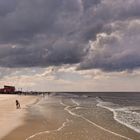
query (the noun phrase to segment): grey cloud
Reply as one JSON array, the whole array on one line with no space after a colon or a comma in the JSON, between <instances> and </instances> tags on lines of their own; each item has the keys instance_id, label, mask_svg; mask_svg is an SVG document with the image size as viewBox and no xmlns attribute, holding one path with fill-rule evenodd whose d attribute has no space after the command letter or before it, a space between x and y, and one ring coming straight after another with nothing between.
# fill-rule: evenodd
<instances>
[{"instance_id":1,"label":"grey cloud","mask_svg":"<svg viewBox=\"0 0 140 140\"><path fill-rule=\"evenodd\" d=\"M58 65L70 63L76 63L80 62L84 54L83 48L85 44L80 42L80 37L75 34L75 30L79 30L80 23L79 20L82 15L83 10L79 1L71 0L66 1L64 0L61 1L57 0L50 0L44 1L46 0L37 1L39 0L31 1L26 0L24 1L19 1L15 11L12 12L4 17L0 19L1 20L0 27L0 40L1 44L0 46L1 54L0 65L6 67L22 67L39 66L44 67L50 65ZM13 45L17 46L14 48L11 46ZM70 35L73 31L74 35Z\"/></svg>"},{"instance_id":2,"label":"grey cloud","mask_svg":"<svg viewBox=\"0 0 140 140\"><path fill-rule=\"evenodd\" d=\"M6 68L0 67L0 81L3 80L4 80L4 78L14 77L14 76L18 77L23 76L32 76L43 73L46 71L46 68L41 68L37 67L31 68L11 68L13 69L9 68Z\"/></svg>"},{"instance_id":3,"label":"grey cloud","mask_svg":"<svg viewBox=\"0 0 140 140\"><path fill-rule=\"evenodd\" d=\"M136 19L140 16L140 4L139 0L119 0L115 1L111 0L29 0L19 0L21 1L13 0L1 0L0 5L0 67L46 67L51 65L55 65L57 66L65 64L80 64L79 69L83 69L98 68L104 70L110 70L114 71L116 70L133 69L139 67L138 61L139 59L138 46L137 48L139 42L134 39L137 38L136 33L134 28L129 29L129 27L128 23ZM109 36L100 39L100 43L103 43L97 50L91 51L88 44L90 40L96 43L98 38L97 35L101 33L105 33ZM118 38L112 37L111 33L112 34L116 32L117 31L127 36L127 39L123 37L121 38L125 40L121 46ZM133 47L127 43L129 40L131 34L134 35L133 41L135 45ZM121 55L118 51L122 52L127 51L127 53ZM133 61L128 58L135 56ZM128 28L121 31L126 25ZM109 56L109 60L105 59ZM101 47L105 45L107 47ZM124 45L126 47L121 47Z\"/></svg>"},{"instance_id":4,"label":"grey cloud","mask_svg":"<svg viewBox=\"0 0 140 140\"><path fill-rule=\"evenodd\" d=\"M35 0L27 1L29 0L25 0L23 1L19 1L15 10L4 17L0 19L0 32L1 39L2 43L3 41L7 42L8 41L16 43L16 42L25 41L31 41L32 38L38 34L43 34L41 33L50 34L54 34L61 35L66 34L69 30L73 29L76 23L75 19L76 20L80 11L78 3L77 4L72 0L70 0L66 2L63 0L62 1L58 0Z\"/></svg>"},{"instance_id":5,"label":"grey cloud","mask_svg":"<svg viewBox=\"0 0 140 140\"><path fill-rule=\"evenodd\" d=\"M15 1L17 0L4 0L6 1L3 0L1 1L0 2L0 18L5 16L9 13L10 13L15 10L17 2Z\"/></svg>"},{"instance_id":6,"label":"grey cloud","mask_svg":"<svg viewBox=\"0 0 140 140\"><path fill-rule=\"evenodd\" d=\"M96 41L95 41L91 43L91 47L88 54L85 59L84 62L81 63L78 69L90 69L94 68L101 69L105 71L115 71L132 70L140 67L140 50L139 46L140 42L140 35L139 37L140 31L140 21L134 20L135 21L131 21L124 23L123 24L123 30L122 27L119 28L120 23L117 23L113 25L113 28L117 28L116 32L113 33L109 35L107 34L98 34Z\"/></svg>"}]
</instances>

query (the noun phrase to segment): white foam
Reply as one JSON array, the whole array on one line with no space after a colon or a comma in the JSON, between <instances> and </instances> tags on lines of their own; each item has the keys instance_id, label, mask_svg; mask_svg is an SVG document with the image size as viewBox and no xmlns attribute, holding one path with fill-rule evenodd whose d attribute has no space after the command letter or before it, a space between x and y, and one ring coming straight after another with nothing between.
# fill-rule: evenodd
<instances>
[{"instance_id":1,"label":"white foam","mask_svg":"<svg viewBox=\"0 0 140 140\"><path fill-rule=\"evenodd\" d=\"M86 109L83 107L77 107L75 108L76 110L81 109Z\"/></svg>"},{"instance_id":2,"label":"white foam","mask_svg":"<svg viewBox=\"0 0 140 140\"><path fill-rule=\"evenodd\" d=\"M64 97L68 98L67 97L71 98L75 98L80 97L78 95L69 93L53 93L49 96L59 97L63 97L66 98Z\"/></svg>"},{"instance_id":3,"label":"white foam","mask_svg":"<svg viewBox=\"0 0 140 140\"><path fill-rule=\"evenodd\" d=\"M87 98L89 97L87 95L83 95L80 97Z\"/></svg>"},{"instance_id":4,"label":"white foam","mask_svg":"<svg viewBox=\"0 0 140 140\"><path fill-rule=\"evenodd\" d=\"M79 103L73 99L71 99L73 103L77 105L78 106L81 104Z\"/></svg>"},{"instance_id":5,"label":"white foam","mask_svg":"<svg viewBox=\"0 0 140 140\"><path fill-rule=\"evenodd\" d=\"M65 119L67 120L62 124L63 125L58 128L59 129L48 131L44 131L36 133L32 135L27 138L26 139L26 140L30 140L30 139L34 138L43 134L51 133L60 131L71 121L69 119Z\"/></svg>"},{"instance_id":6,"label":"white foam","mask_svg":"<svg viewBox=\"0 0 140 140\"><path fill-rule=\"evenodd\" d=\"M70 108L73 106L68 106L61 101L62 105L67 106L63 109L65 110L70 114L77 117L81 118L87 122L91 124L104 131L117 136L123 138L127 140L134 140L132 139L122 135L109 130L93 122L81 115L79 115L71 111Z\"/></svg>"},{"instance_id":7,"label":"white foam","mask_svg":"<svg viewBox=\"0 0 140 140\"><path fill-rule=\"evenodd\" d=\"M110 102L106 102L100 101L98 99L98 103L97 106L110 110L112 113L113 111L114 118L116 121L128 127L129 128L130 128L139 133L140 133L140 113L135 112L135 110L140 110L140 107L134 107L130 106L126 107L119 107L119 105L116 105Z\"/></svg>"},{"instance_id":8,"label":"white foam","mask_svg":"<svg viewBox=\"0 0 140 140\"><path fill-rule=\"evenodd\" d=\"M62 102L62 100L60 100L60 104L64 106L68 106Z\"/></svg>"}]
</instances>

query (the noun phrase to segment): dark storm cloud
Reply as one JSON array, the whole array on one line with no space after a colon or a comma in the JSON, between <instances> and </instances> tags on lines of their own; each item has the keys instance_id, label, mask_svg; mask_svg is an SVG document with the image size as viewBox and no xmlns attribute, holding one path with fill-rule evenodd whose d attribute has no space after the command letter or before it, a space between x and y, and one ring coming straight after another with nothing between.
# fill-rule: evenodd
<instances>
[{"instance_id":1,"label":"dark storm cloud","mask_svg":"<svg viewBox=\"0 0 140 140\"><path fill-rule=\"evenodd\" d=\"M140 67L140 46L139 48L140 40L140 35L139 37L140 31L140 22L139 20L135 20L133 21L128 21L124 23L120 22L113 25L112 26L112 30L115 30L115 32L108 34L104 33L98 34L97 38L95 41L91 42L90 48L88 54L80 65L78 69L90 69L94 68L101 69L105 71L118 71L129 70L133 70Z\"/></svg>"},{"instance_id":2,"label":"dark storm cloud","mask_svg":"<svg viewBox=\"0 0 140 140\"><path fill-rule=\"evenodd\" d=\"M84 55L84 45L88 42L80 42L80 33L76 35L76 31L79 32L80 28L80 19L84 11L82 1L68 0L69 1L59 0L36 0L30 1L27 0L23 1L18 1L15 10L0 18L0 40L1 44L0 46L1 56L0 62L1 66L10 67L20 67L39 66L58 65L70 63L79 63Z\"/></svg>"},{"instance_id":3,"label":"dark storm cloud","mask_svg":"<svg viewBox=\"0 0 140 140\"><path fill-rule=\"evenodd\" d=\"M75 64L80 63L79 69L83 69L98 68L104 70L119 70L130 69L139 67L139 53L135 54L135 52L138 52L138 48L139 40L133 47L123 41L122 40L124 47L118 43L119 41L115 38L111 43L109 41L99 44L99 46L96 45L97 50L92 51L88 44L90 40L97 43L98 34L103 33L110 34L109 38L112 38L112 33L119 31L121 37L124 38L123 34L127 36L126 42L129 39L130 35L128 32L129 28L127 25L125 30L120 31L120 29L123 25L133 21L139 18L140 14L140 4L139 0L119 0L115 1L111 0L29 0L19 0L21 1L13 0L1 0L0 3L0 67L44 67L52 65ZM109 52L109 56L114 56L115 53L117 56L112 58L107 61L106 56ZM116 51L123 52L127 50L128 54L122 55ZM117 42L114 46L114 40ZM100 51L103 49L102 54ZM120 22L119 26L117 22ZM135 39L131 40L135 42ZM109 51L106 55L106 53L109 49ZM134 59L128 59L132 57ZM134 34L135 37L135 31Z\"/></svg>"},{"instance_id":4,"label":"dark storm cloud","mask_svg":"<svg viewBox=\"0 0 140 140\"><path fill-rule=\"evenodd\" d=\"M9 13L10 13L15 10L16 6L16 0L4 0L6 1L2 0L0 2L0 17L5 16Z\"/></svg>"}]
</instances>

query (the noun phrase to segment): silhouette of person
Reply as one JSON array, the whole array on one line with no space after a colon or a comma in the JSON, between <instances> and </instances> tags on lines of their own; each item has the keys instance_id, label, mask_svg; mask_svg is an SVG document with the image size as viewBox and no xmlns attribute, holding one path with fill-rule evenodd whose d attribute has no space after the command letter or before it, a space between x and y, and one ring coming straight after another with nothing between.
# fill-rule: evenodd
<instances>
[{"instance_id":1,"label":"silhouette of person","mask_svg":"<svg viewBox=\"0 0 140 140\"><path fill-rule=\"evenodd\" d=\"M16 100L16 108L19 109L20 109L20 104L18 100Z\"/></svg>"}]
</instances>

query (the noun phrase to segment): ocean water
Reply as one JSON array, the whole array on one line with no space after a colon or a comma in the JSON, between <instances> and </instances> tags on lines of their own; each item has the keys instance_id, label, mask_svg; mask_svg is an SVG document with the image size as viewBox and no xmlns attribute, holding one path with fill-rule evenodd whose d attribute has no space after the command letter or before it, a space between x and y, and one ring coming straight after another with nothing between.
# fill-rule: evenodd
<instances>
[{"instance_id":1,"label":"ocean water","mask_svg":"<svg viewBox=\"0 0 140 140\"><path fill-rule=\"evenodd\" d=\"M97 139L96 134L98 138L101 135L97 133L94 135L95 127L103 132L104 132L105 136L104 140L126 140L136 140L140 139L140 94L136 93L53 93L50 95L44 95L38 103L34 105L31 109L32 111L32 115L42 115L44 119L54 121L58 124L57 128L53 130L40 131L26 138L26 140L32 140L45 139L50 140L54 139L61 140L92 140ZM112 136L117 138L111 139ZM110 134L110 137L107 135L106 134Z\"/></svg>"}]
</instances>

